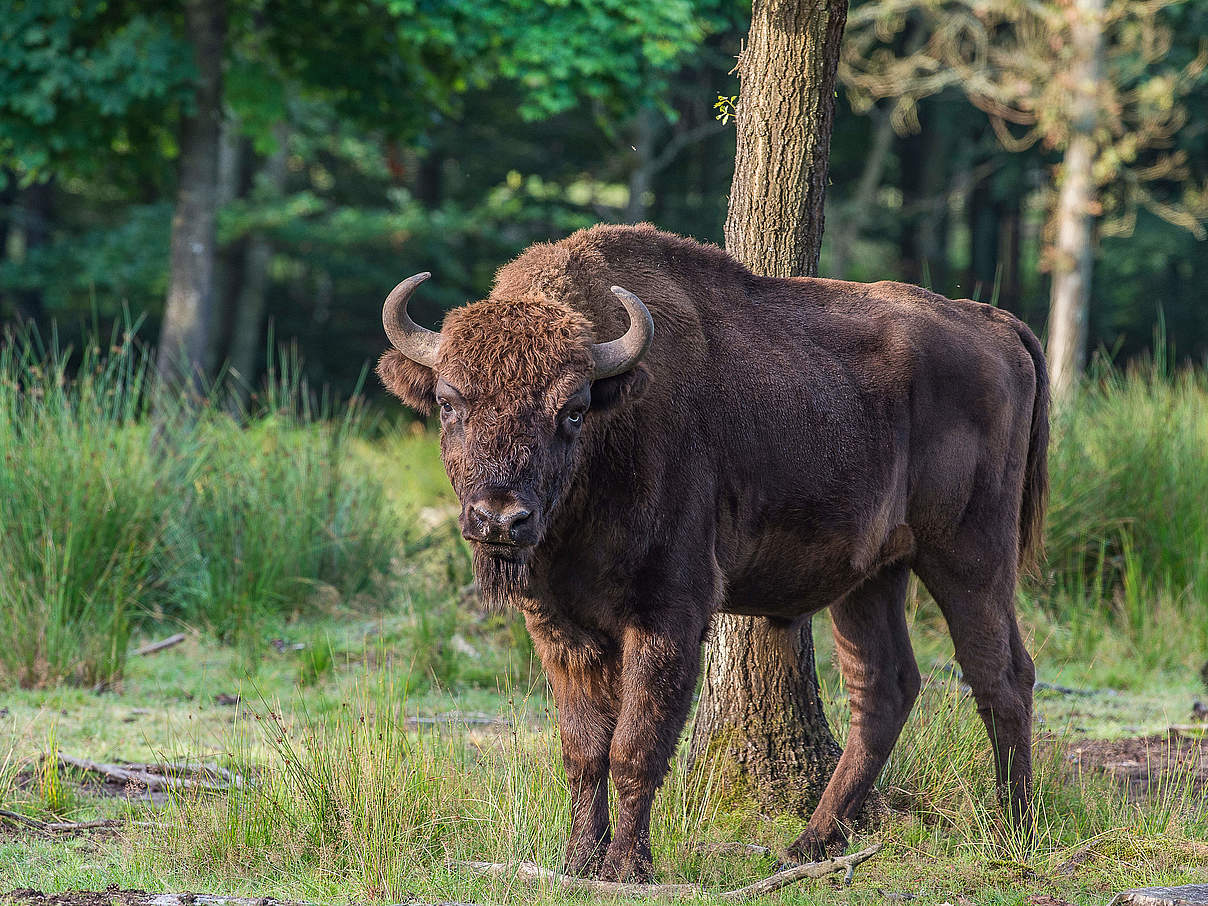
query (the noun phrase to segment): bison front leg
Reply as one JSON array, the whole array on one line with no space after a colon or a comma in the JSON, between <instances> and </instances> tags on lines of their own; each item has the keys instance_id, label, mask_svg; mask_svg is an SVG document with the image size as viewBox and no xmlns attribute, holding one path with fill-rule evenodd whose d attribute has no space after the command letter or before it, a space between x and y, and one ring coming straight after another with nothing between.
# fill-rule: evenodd
<instances>
[{"instance_id":1,"label":"bison front leg","mask_svg":"<svg viewBox=\"0 0 1208 906\"><path fill-rule=\"evenodd\" d=\"M618 706L616 656L568 661L565 645L547 637L529 620L529 626L553 690L556 703L564 766L571 794L571 822L563 870L572 875L590 876L598 872L611 839L608 808L609 748L617 722Z\"/></svg>"},{"instance_id":2,"label":"bison front leg","mask_svg":"<svg viewBox=\"0 0 1208 906\"><path fill-rule=\"evenodd\" d=\"M687 716L699 668L702 627L693 626L689 618L671 632L653 632L631 628L624 636L621 681L621 709L610 751L611 773L618 795L618 818L616 831L598 876L603 880L648 881L652 870L650 821L653 798L666 775Z\"/></svg>"}]
</instances>

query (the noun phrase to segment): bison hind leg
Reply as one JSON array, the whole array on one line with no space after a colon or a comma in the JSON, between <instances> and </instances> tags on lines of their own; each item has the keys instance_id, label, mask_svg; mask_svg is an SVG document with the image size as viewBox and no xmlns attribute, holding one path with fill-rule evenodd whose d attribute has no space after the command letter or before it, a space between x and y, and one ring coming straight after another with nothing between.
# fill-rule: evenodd
<instances>
[{"instance_id":1,"label":"bison hind leg","mask_svg":"<svg viewBox=\"0 0 1208 906\"><path fill-rule=\"evenodd\" d=\"M975 700L992 745L999 798L1017 829L1026 833L1030 827L1032 705L1035 667L1024 645L1015 614L1016 554L1013 535L999 545L974 546L978 533L966 533L964 550L939 554L921 550L915 569L943 612L953 641L956 658Z\"/></svg>"},{"instance_id":2,"label":"bison hind leg","mask_svg":"<svg viewBox=\"0 0 1208 906\"><path fill-rule=\"evenodd\" d=\"M803 860L819 860L845 844L848 831L858 821L874 781L885 764L918 695L921 680L910 643L904 610L909 569L905 564L887 566L830 607L839 665L849 691L852 717L847 746L804 833L789 848L790 855Z\"/></svg>"}]
</instances>

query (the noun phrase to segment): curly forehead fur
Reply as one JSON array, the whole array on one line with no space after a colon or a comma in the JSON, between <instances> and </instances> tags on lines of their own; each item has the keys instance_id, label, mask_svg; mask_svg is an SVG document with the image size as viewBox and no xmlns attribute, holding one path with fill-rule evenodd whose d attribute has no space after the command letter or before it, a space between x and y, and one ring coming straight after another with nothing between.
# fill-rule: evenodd
<instances>
[{"instance_id":1,"label":"curly forehead fur","mask_svg":"<svg viewBox=\"0 0 1208 906\"><path fill-rule=\"evenodd\" d=\"M449 313L443 325L438 372L457 387L473 388L476 394L493 397L510 395L520 388L540 392L569 378L587 380L592 370L592 332L588 319L567 305L542 295L528 294L520 299L490 299L469 304Z\"/></svg>"}]
</instances>

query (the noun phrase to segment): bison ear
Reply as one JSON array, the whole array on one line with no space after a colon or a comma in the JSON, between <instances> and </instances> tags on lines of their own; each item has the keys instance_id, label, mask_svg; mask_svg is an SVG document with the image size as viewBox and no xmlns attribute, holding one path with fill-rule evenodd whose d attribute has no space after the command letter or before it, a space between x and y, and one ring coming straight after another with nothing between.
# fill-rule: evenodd
<instances>
[{"instance_id":1,"label":"bison ear","mask_svg":"<svg viewBox=\"0 0 1208 906\"><path fill-rule=\"evenodd\" d=\"M425 415L432 414L435 402L434 391L436 376L433 370L410 359L397 350L391 349L384 353L377 364L376 371L384 386L405 404Z\"/></svg>"},{"instance_id":2,"label":"bison ear","mask_svg":"<svg viewBox=\"0 0 1208 906\"><path fill-rule=\"evenodd\" d=\"M619 375L594 381L591 386L591 396L590 409L594 411L604 411L627 401L638 398L646 389L649 379L649 372L644 364L640 364L629 371Z\"/></svg>"}]
</instances>

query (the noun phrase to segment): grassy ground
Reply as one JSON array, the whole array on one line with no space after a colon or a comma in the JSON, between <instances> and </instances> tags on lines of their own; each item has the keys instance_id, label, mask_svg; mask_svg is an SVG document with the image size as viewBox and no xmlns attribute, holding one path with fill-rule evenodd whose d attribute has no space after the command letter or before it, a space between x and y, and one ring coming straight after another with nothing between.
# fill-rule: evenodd
<instances>
[{"instance_id":1,"label":"grassy ground","mask_svg":"<svg viewBox=\"0 0 1208 906\"><path fill-rule=\"evenodd\" d=\"M64 381L62 361L9 350L0 365L0 498L6 528L0 561L0 806L36 818L124 818L118 832L52 839L0 824L0 888L136 888L324 900L421 898L492 902L533 899L516 883L473 880L449 861L531 859L556 867L564 841L567 800L550 701L522 624L514 615L483 616L468 597L470 562L450 520L452 502L431 435L406 429L382 432L357 419L316 419L296 378L285 375L257 409L233 417L213 406L186 426L171 456L151 455L134 352L90 364L81 382ZM913 640L928 686L879 784L884 814L857 841L887 844L844 891L833 880L791 888L782 902L917 900L921 903L1043 903L1041 895L1090 904L1123 887L1208 880L1208 745L1199 764L1174 763L1134 743L1127 760L1085 740L1147 737L1190 722L1208 639L1208 379L1154 368L1127 376L1106 374L1055 422L1049 572L1021 592L1021 617L1037 662L1037 824L1029 841L1012 838L994 806L988 742L951 662L952 648L934 604L912 591ZM714 892L762 877L775 867L768 857L701 855L698 843L736 841L781 847L802 828L800 817L760 814L679 762L656 804L654 843L658 879L698 882ZM54 751L100 761L211 758L255 780L243 790L153 802L49 766ZM845 694L830 657L829 620L814 621L825 697L837 733L846 730ZM186 643L148 657L127 657L137 644L185 628Z\"/></svg>"},{"instance_id":2,"label":"grassy ground","mask_svg":"<svg viewBox=\"0 0 1208 906\"><path fill-rule=\"evenodd\" d=\"M390 613L373 615L340 608L292 625L284 647L266 640L252 664L247 650L194 636L177 648L130 661L121 688L100 694L78 689L12 691L4 695L0 739L14 739L7 762L21 766L8 802L28 814L154 820L160 827L131 826L116 835L49 840L17 833L0 834L0 875L9 887L102 889L109 885L338 901L366 897L508 901L523 897L516 885L472 880L445 865L449 859L532 859L556 867L565 830L566 798L549 700L506 619L484 620L447 601L442 605L461 614L458 630L437 641L421 628L415 600L405 595ZM879 839L888 846L841 895L829 881L782 893L784 902L881 901L886 891L930 902L1021 902L1039 893L1088 904L1123 886L1208 881L1208 816L1189 777L1172 774L1151 800L1130 803L1123 789L1093 767L1078 774L1065 754L1076 736L1144 735L1184 721L1199 678L1171 672L1112 694L1038 693L1039 829L1032 845L1013 840L1000 824L992 796L988 751L980 725L945 660L951 648L923 605L915 618L916 651L932 680L881 782L889 816L858 842ZM687 778L680 765L659 798L655 824L657 870L662 880L689 880L720 890L762 877L774 867L767 857L700 856L696 843L738 840L776 847L791 839L803 822L787 816L764 816L732 803L704 777ZM254 792L206 797L191 795L159 805L108 796L64 773L48 778L35 757L52 749L101 761L205 756L258 775ZM1040 676L1055 685L1095 684L1104 674L1094 662L1047 663L1041 647ZM827 620L815 628L833 722L841 732L846 718L842 687L829 662ZM441 659L419 649L452 643L462 659L480 664L438 683ZM416 729L405 718L453 713L472 721Z\"/></svg>"}]
</instances>

